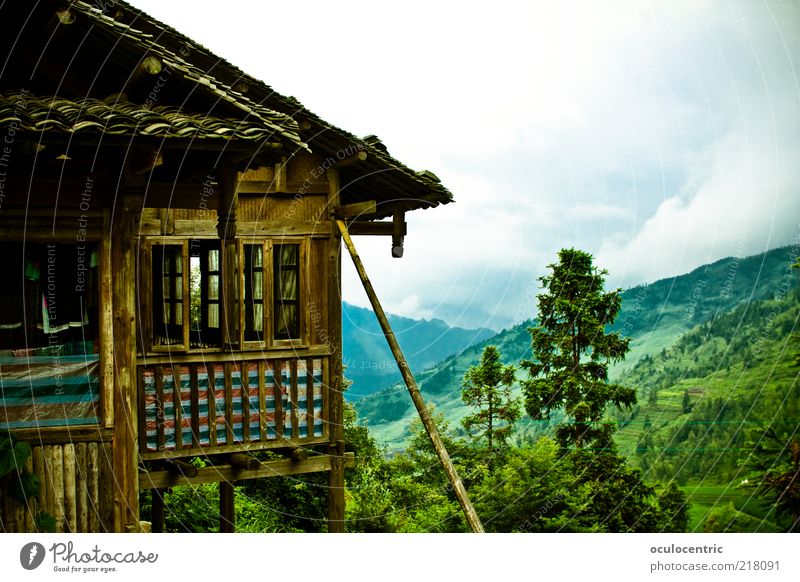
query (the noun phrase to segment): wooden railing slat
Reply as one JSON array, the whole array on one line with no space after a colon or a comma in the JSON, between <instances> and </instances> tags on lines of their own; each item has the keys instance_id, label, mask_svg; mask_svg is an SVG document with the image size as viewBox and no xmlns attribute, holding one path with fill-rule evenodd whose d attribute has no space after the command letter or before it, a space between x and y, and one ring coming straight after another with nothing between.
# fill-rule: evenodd
<instances>
[{"instance_id":1,"label":"wooden railing slat","mask_svg":"<svg viewBox=\"0 0 800 582\"><path fill-rule=\"evenodd\" d=\"M165 415L164 390L163 383L163 372L161 366L154 366L154 374L156 393L156 430L157 450L163 450L165 447L165 433L164 429Z\"/></svg>"},{"instance_id":2,"label":"wooden railing slat","mask_svg":"<svg viewBox=\"0 0 800 582\"><path fill-rule=\"evenodd\" d=\"M299 426L298 395L298 378L297 359L290 360L290 374L291 388L290 395L291 401L292 435L291 439L295 440L299 438Z\"/></svg>"},{"instance_id":3,"label":"wooden railing slat","mask_svg":"<svg viewBox=\"0 0 800 582\"><path fill-rule=\"evenodd\" d=\"M190 368L191 400L191 417L192 439L192 447L197 447L200 443L200 424L199 401L199 383L197 365L191 363Z\"/></svg>"},{"instance_id":4,"label":"wooden railing slat","mask_svg":"<svg viewBox=\"0 0 800 582\"><path fill-rule=\"evenodd\" d=\"M274 360L273 364L275 391L275 424L276 438L280 439L284 438L284 424L283 401L283 391L281 375L282 373L282 364L281 360Z\"/></svg>"},{"instance_id":5,"label":"wooden railing slat","mask_svg":"<svg viewBox=\"0 0 800 582\"><path fill-rule=\"evenodd\" d=\"M250 428L249 424L250 408L249 385L249 367L247 363L243 362L239 364L240 368L241 390L242 396L241 400L242 414L243 438L243 442L248 443L250 442Z\"/></svg>"},{"instance_id":6,"label":"wooden railing slat","mask_svg":"<svg viewBox=\"0 0 800 582\"><path fill-rule=\"evenodd\" d=\"M264 441L267 440L267 425L266 402L266 381L265 383L266 366L264 360L259 360L257 364L258 370L259 403L259 412L260 440Z\"/></svg>"}]
</instances>

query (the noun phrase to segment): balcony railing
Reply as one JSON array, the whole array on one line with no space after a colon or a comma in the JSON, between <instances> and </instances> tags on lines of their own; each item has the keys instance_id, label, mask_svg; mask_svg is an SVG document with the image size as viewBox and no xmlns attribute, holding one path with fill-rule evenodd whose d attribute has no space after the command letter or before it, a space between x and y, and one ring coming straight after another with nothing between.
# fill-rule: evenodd
<instances>
[{"instance_id":1,"label":"balcony railing","mask_svg":"<svg viewBox=\"0 0 800 582\"><path fill-rule=\"evenodd\" d=\"M214 362L207 359L192 363L139 365L139 448L143 458L192 454L194 450L224 447L227 452L236 448L264 448L288 440L301 442L319 440L327 434L327 399L323 358L264 359L244 357L240 360Z\"/></svg>"}]
</instances>

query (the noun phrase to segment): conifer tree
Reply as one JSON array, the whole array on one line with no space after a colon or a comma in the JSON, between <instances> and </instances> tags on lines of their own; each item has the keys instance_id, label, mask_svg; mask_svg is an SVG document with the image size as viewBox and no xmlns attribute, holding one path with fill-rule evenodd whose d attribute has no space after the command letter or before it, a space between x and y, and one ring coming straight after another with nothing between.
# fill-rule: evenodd
<instances>
[{"instance_id":1,"label":"conifer tree","mask_svg":"<svg viewBox=\"0 0 800 582\"><path fill-rule=\"evenodd\" d=\"M547 420L552 412L563 409L568 420L556 429L557 438L563 447L607 446L610 440L610 428L602 423L606 408L611 404L630 408L636 401L635 390L608 382L608 365L623 359L629 348L629 340L621 338L618 333L606 333L606 327L614 322L621 307L620 289L604 293L606 271L596 269L591 254L575 249L562 249L558 254L558 263L549 265L550 273L539 278L545 291L538 296L539 326L529 329L532 339L532 359L521 362L531 378L522 382L527 413L535 420Z\"/></svg>"},{"instance_id":2,"label":"conifer tree","mask_svg":"<svg viewBox=\"0 0 800 582\"><path fill-rule=\"evenodd\" d=\"M520 404L512 395L511 387L515 379L513 366L503 366L500 357L500 352L496 347L491 345L484 348L480 365L470 367L464 376L462 384L462 399L466 404L478 408L477 412L466 417L462 422L468 432L478 427L480 436L486 439L490 460L489 467L493 465L491 460L498 449L507 446L507 439L520 415Z\"/></svg>"}]
</instances>

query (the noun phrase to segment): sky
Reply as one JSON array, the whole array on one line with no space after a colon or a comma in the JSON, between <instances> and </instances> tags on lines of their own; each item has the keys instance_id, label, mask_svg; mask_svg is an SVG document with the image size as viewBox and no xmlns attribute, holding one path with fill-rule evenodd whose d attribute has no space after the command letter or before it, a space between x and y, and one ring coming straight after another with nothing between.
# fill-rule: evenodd
<instances>
[{"instance_id":1,"label":"sky","mask_svg":"<svg viewBox=\"0 0 800 582\"><path fill-rule=\"evenodd\" d=\"M414 169L432 170L454 194L455 204L409 213L404 258L391 259L390 242L382 237L359 237L355 242L386 311L413 318L439 318L454 326L501 328L534 316L538 281L561 247L576 247L593 253L599 266L608 270L608 287L626 287L675 275L720 258L755 254L796 240L800 229L800 2L669 1L453 2L421 1L281 2L132 0L132 4L175 28L285 95L292 95L325 120L358 135L378 134L392 155ZM369 302L347 257L343 257L343 299L367 307Z\"/></svg>"}]
</instances>

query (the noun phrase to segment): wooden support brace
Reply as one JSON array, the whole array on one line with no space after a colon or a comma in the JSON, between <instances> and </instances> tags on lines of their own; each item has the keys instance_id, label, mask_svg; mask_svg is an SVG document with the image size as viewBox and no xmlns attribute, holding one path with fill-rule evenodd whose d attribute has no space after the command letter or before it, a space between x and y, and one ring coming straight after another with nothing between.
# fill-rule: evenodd
<instances>
[{"instance_id":1,"label":"wooden support brace","mask_svg":"<svg viewBox=\"0 0 800 582\"><path fill-rule=\"evenodd\" d=\"M304 448L294 445L286 447L274 449L273 448L273 452L280 454L286 458L290 459L295 462L304 461L308 458L308 453Z\"/></svg>"},{"instance_id":2,"label":"wooden support brace","mask_svg":"<svg viewBox=\"0 0 800 582\"><path fill-rule=\"evenodd\" d=\"M255 457L247 453L236 453L231 455L229 459L231 466L232 466L238 469L249 470L253 470L257 469L261 466L261 462Z\"/></svg>"},{"instance_id":3,"label":"wooden support brace","mask_svg":"<svg viewBox=\"0 0 800 582\"><path fill-rule=\"evenodd\" d=\"M348 250L392 352L394 356L412 399L456 496L463 509L467 522L474 533L483 533L484 529L453 463L450 458L428 409L425 404L415 380L376 294L350 236L346 225L341 219L336 222L344 243Z\"/></svg>"},{"instance_id":4,"label":"wooden support brace","mask_svg":"<svg viewBox=\"0 0 800 582\"><path fill-rule=\"evenodd\" d=\"M198 468L191 464L179 459L166 459L163 461L167 468L172 474L180 476L193 477L197 476L198 472Z\"/></svg>"}]
</instances>

